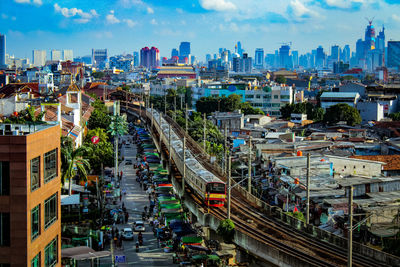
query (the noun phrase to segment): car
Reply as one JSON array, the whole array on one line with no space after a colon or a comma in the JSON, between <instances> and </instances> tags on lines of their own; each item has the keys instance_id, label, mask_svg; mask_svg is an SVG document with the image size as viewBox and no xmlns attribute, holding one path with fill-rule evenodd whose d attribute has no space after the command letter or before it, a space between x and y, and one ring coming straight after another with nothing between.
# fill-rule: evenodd
<instances>
[{"instance_id":1,"label":"car","mask_svg":"<svg viewBox=\"0 0 400 267\"><path fill-rule=\"evenodd\" d=\"M125 162L126 165L132 165L133 163L131 159L127 159Z\"/></svg>"},{"instance_id":2,"label":"car","mask_svg":"<svg viewBox=\"0 0 400 267\"><path fill-rule=\"evenodd\" d=\"M143 221L136 221L134 224L134 231L137 232L144 232L145 230L145 226Z\"/></svg>"},{"instance_id":3,"label":"car","mask_svg":"<svg viewBox=\"0 0 400 267\"><path fill-rule=\"evenodd\" d=\"M124 240L132 240L134 239L134 235L132 229L128 228L124 228L122 232L122 236Z\"/></svg>"},{"instance_id":4,"label":"car","mask_svg":"<svg viewBox=\"0 0 400 267\"><path fill-rule=\"evenodd\" d=\"M131 148L130 144L127 144L125 147L126 149Z\"/></svg>"}]
</instances>

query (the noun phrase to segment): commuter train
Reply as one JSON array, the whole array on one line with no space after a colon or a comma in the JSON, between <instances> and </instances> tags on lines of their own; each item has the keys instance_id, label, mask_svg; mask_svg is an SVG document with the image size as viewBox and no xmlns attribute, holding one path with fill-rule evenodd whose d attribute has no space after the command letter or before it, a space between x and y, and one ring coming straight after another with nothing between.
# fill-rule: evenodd
<instances>
[{"instance_id":1,"label":"commuter train","mask_svg":"<svg viewBox=\"0 0 400 267\"><path fill-rule=\"evenodd\" d=\"M186 171L185 184L189 185L191 189L197 193L202 199L207 206L218 207L224 206L224 203L226 199L226 183L221 180L212 173L207 170L200 164L196 158L199 155L194 155L186 148ZM176 164L181 173L183 173L183 143L173 130L171 128L171 150L170 152L172 156L178 156L181 160L179 163L176 159L174 164ZM169 125L163 118L161 124L159 114L158 114L154 114L154 119L160 127L163 132L167 140L169 136Z\"/></svg>"}]
</instances>

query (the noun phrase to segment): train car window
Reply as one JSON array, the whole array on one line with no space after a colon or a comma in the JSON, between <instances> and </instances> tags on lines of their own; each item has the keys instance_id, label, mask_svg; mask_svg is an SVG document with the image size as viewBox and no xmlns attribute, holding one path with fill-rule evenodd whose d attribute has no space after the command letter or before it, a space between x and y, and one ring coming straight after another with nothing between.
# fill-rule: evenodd
<instances>
[{"instance_id":1,"label":"train car window","mask_svg":"<svg viewBox=\"0 0 400 267\"><path fill-rule=\"evenodd\" d=\"M225 193L225 184L221 183L210 183L208 184L207 185L207 191L211 193Z\"/></svg>"}]
</instances>

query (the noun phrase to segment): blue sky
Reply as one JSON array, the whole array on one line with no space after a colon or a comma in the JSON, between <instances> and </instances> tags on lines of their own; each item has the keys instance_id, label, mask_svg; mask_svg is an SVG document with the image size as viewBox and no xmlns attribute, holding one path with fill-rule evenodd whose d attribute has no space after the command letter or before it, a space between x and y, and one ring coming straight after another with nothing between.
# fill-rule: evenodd
<instances>
[{"instance_id":1,"label":"blue sky","mask_svg":"<svg viewBox=\"0 0 400 267\"><path fill-rule=\"evenodd\" d=\"M321 45L328 50L333 43L342 46L349 43L353 49L356 41L363 36L367 22L365 17L375 17L374 24L378 30L385 24L387 40L400 40L400 0L56 0L0 0L0 33L7 34L7 52L18 57L31 57L33 49L73 49L75 56L89 55L92 48L109 48L109 55L133 52L145 46L155 46L159 48L162 56L170 56L171 48L178 48L180 41L190 41L192 45L192 54L196 55L200 60L204 60L206 53L216 53L221 46L233 50L236 42L240 40L244 49L253 56L255 48L261 47L268 53L272 53L284 42L292 42L292 49L307 52Z\"/></svg>"}]
</instances>

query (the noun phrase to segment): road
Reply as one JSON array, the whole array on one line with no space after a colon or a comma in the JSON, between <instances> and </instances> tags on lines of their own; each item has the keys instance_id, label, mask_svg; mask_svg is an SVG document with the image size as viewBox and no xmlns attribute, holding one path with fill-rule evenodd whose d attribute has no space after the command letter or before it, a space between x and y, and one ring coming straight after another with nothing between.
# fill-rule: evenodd
<instances>
[{"instance_id":1,"label":"road","mask_svg":"<svg viewBox=\"0 0 400 267\"><path fill-rule=\"evenodd\" d=\"M123 241L123 249L113 249L113 254L116 255L125 256L127 262L123 263L116 263L115 266L155 266L159 267L166 266L178 266L172 263L172 253L164 253L163 249L158 247L157 240L154 236L151 228L148 223L145 223L146 228L146 232L143 233L143 246L141 246L139 251L137 254L135 246L137 239L137 233L134 234L134 241ZM131 159L133 163L135 163L137 150L136 145L132 144L131 143L130 148L123 147L121 151L122 155L124 155L124 161L120 164L120 168L123 172L123 177L121 183L121 190L126 189L126 194L122 199L129 214L128 224L117 224L117 226L120 231L124 228L131 227L134 222L138 220L142 220L141 216L144 206L149 206L149 201L147 193L140 188L140 184L136 180L136 170L133 169L133 165L126 165L126 160ZM105 258L100 261L100 266L111 266L111 259Z\"/></svg>"}]
</instances>

